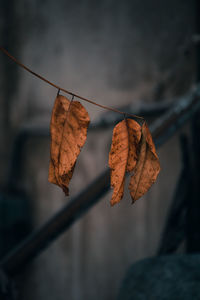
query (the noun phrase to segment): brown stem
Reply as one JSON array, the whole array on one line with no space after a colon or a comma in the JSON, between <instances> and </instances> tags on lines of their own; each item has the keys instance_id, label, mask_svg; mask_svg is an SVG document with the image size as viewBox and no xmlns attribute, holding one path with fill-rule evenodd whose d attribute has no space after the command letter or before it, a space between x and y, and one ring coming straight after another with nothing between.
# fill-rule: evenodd
<instances>
[{"instance_id":1,"label":"brown stem","mask_svg":"<svg viewBox=\"0 0 200 300\"><path fill-rule=\"evenodd\" d=\"M124 115L125 114L132 117L144 120L144 118L136 115L123 112L116 109L99 104L91 100L78 95L67 90L51 82L42 76L36 73L27 67L10 54L7 50L2 47L0 47L0 50L12 60L21 67L32 74L33 75L45 82L59 90L82 100L88 102L104 109L109 110L114 112L119 113Z\"/></svg>"}]
</instances>

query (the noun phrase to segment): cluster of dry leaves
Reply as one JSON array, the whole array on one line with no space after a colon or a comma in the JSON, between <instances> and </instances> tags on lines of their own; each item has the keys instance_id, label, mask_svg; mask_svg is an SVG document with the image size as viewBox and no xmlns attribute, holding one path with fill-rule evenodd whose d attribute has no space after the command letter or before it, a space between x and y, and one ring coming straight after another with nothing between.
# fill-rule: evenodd
<instances>
[{"instance_id":1,"label":"cluster of dry leaves","mask_svg":"<svg viewBox=\"0 0 200 300\"><path fill-rule=\"evenodd\" d=\"M125 119L114 126L111 149L109 155L109 165L111 169L111 185L113 188L113 193L111 201L111 205L119 203L123 196L126 173L131 171L131 176L129 186L130 194L133 202L145 194L156 180L160 170L160 166L159 161L150 131L145 121L142 126L132 119ZM88 113L81 103L77 101L71 101L59 94L56 98L52 113L50 126L51 140L51 147L50 151L51 155L49 169L49 181L61 187L67 196L69 193L69 183L72 177L77 158L87 138L87 131L90 121Z\"/></svg>"}]
</instances>

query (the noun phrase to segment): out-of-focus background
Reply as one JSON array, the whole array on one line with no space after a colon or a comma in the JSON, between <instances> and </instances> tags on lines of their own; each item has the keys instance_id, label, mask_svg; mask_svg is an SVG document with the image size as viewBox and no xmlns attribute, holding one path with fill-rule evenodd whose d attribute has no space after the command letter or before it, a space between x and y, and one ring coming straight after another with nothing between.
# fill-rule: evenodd
<instances>
[{"instance_id":1,"label":"out-of-focus background","mask_svg":"<svg viewBox=\"0 0 200 300\"><path fill-rule=\"evenodd\" d=\"M152 104L157 107L174 102L194 85L196 76L194 43L196 6L195 1L179 0L160 1L156 0L133 1L104 0L100 1L84 0L71 1L35 0L0 0L0 27L1 45L26 65L55 83L73 92L92 99L101 104L118 108L131 107L132 114ZM158 151L162 169L157 181L148 193L132 206L130 197L126 189L125 195L120 204L111 208L109 202L111 195L111 190L86 214L19 273L17 284L20 299L76 300L115 299L122 279L126 270L130 264L142 258L156 255L161 236L181 168L181 157L179 139L180 133L188 131L188 123L162 147ZM47 133L43 134L42 129L48 129L52 109L57 90L53 88L21 69L0 52L0 184L1 188L0 205L0 253L2 257L29 233L38 228L84 188L108 166L108 155L111 143L113 124L105 128L100 124L107 111L87 103L82 102L89 112L93 128L89 129L87 141L78 160L70 186L70 197L66 198L61 190L48 182L48 172L50 139ZM112 122L116 117L116 113L108 116ZM179 251L184 251L183 244Z\"/></svg>"}]
</instances>

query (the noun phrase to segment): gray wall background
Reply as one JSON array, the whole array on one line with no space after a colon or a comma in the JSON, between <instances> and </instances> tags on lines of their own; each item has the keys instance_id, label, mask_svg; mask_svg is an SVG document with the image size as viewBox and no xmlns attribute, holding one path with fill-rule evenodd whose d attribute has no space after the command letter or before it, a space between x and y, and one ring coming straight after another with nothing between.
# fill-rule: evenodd
<instances>
[{"instance_id":1,"label":"gray wall background","mask_svg":"<svg viewBox=\"0 0 200 300\"><path fill-rule=\"evenodd\" d=\"M111 0L95 1L54 1L50 0L38 1L27 0L9 1L0 0L0 25L1 43L15 56L35 71L63 87L108 106L118 107L132 103L137 107L142 103L174 99L185 92L193 84L195 76L194 49L184 54L184 47L189 43L194 32L194 22L195 6L193 1L180 0L172 1L137 1L115 1ZM87 214L45 251L24 270L19 278L20 299L76 300L85 299L115 299L121 281L126 269L132 262L155 254L180 169L180 153L177 134L159 152L162 170L156 183L146 195L132 206L127 188L123 201L112 209L109 204L111 191ZM23 124L49 124L51 111L57 91L19 68L1 53L0 58L0 136L1 140L0 157L1 166L0 173L1 188L5 185L9 161L14 138ZM42 224L68 201L57 187L48 183L49 139L39 138L28 141L24 150L24 158L19 183L23 185L31 199L32 215L35 229ZM78 193L107 166L109 149L111 144L112 128L95 132L89 131L86 144L80 155L70 187L70 197ZM104 112L93 105L83 103L87 109L93 122ZM165 81L162 93L158 96L157 89L159 81Z\"/></svg>"}]
</instances>

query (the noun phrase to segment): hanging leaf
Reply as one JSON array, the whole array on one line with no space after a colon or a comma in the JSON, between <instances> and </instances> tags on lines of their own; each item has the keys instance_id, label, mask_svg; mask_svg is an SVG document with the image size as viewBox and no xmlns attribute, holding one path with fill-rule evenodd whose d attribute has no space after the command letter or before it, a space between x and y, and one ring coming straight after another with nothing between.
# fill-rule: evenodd
<instances>
[{"instance_id":1,"label":"hanging leaf","mask_svg":"<svg viewBox=\"0 0 200 300\"><path fill-rule=\"evenodd\" d=\"M129 188L132 199L133 203L134 202L146 193L155 181L160 171L160 165L158 157L156 153L155 145L154 145L151 134L147 126L146 122L145 122L142 127L142 133L141 137L140 146L139 144L140 149L138 157L138 161L135 168L134 173L130 179Z\"/></svg>"},{"instance_id":2,"label":"hanging leaf","mask_svg":"<svg viewBox=\"0 0 200 300\"><path fill-rule=\"evenodd\" d=\"M49 181L60 186L67 196L69 192L68 186L73 174L73 173L77 158L86 140L87 136L87 130L90 121L89 116L87 112L80 102L76 101L70 102L65 96L58 95L55 101L54 107L52 113L50 128L51 136L51 156L49 168Z\"/></svg>"},{"instance_id":3,"label":"hanging leaf","mask_svg":"<svg viewBox=\"0 0 200 300\"><path fill-rule=\"evenodd\" d=\"M131 119L125 119L116 125L113 131L112 143L111 148L109 155L109 165L111 169L111 185L114 189L111 201L111 205L118 203L122 199L124 191L125 173L133 170L136 164L137 160L137 146L140 140L141 136L141 126L135 121Z\"/></svg>"},{"instance_id":4,"label":"hanging leaf","mask_svg":"<svg viewBox=\"0 0 200 300\"><path fill-rule=\"evenodd\" d=\"M56 98L53 109L51 119L50 127L51 141L50 154L51 158L50 159L49 172L49 176L48 180L52 183L62 186L61 180L60 180L58 171L59 163L60 147L62 139L64 126L70 102L67 98L59 94Z\"/></svg>"},{"instance_id":5,"label":"hanging leaf","mask_svg":"<svg viewBox=\"0 0 200 300\"><path fill-rule=\"evenodd\" d=\"M53 183L58 185L58 181L57 181L55 173L55 168L52 160L50 157L49 168L49 173L48 178L49 182Z\"/></svg>"}]
</instances>

